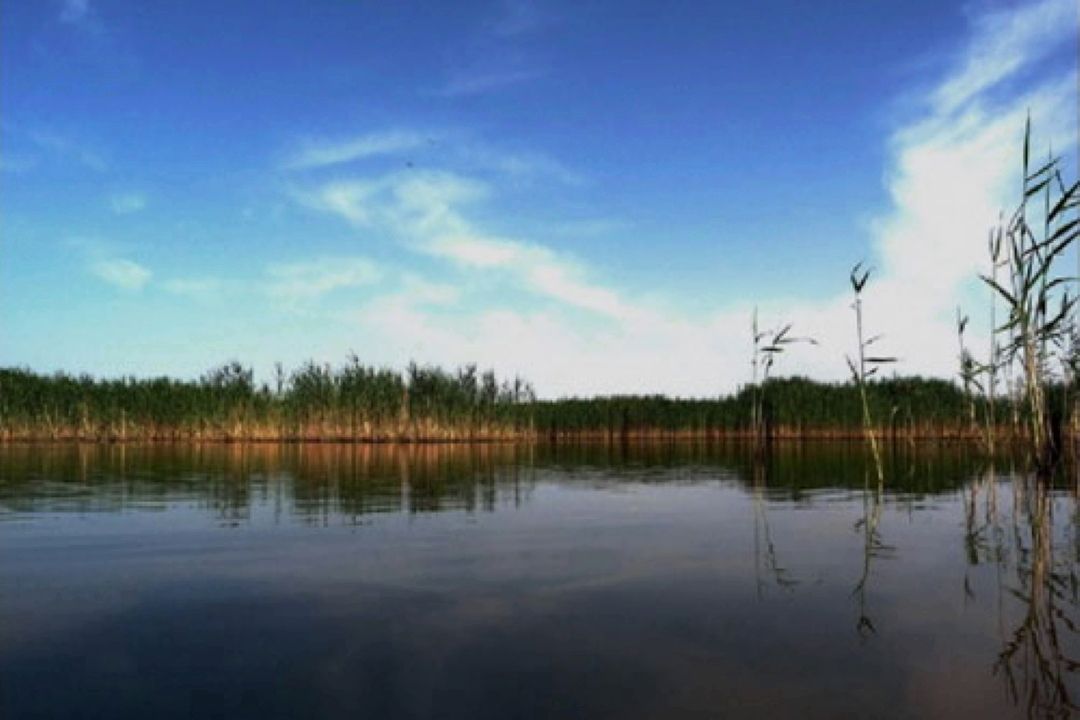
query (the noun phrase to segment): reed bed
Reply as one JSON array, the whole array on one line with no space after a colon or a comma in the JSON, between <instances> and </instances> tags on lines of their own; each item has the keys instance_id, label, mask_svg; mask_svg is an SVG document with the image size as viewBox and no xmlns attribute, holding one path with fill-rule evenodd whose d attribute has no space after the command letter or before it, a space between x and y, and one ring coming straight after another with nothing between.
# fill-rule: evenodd
<instances>
[{"instance_id":1,"label":"reed bed","mask_svg":"<svg viewBox=\"0 0 1080 720\"><path fill-rule=\"evenodd\" d=\"M158 378L95 379L89 376L43 375L23 369L0 369L0 435L1 439L144 440L209 440L232 441L286 440L339 441L481 440L508 439L519 435L527 415L523 410L535 397L530 386L519 379L499 382L492 372L479 373L474 365L451 371L412 364L403 372L365 366L354 358L338 369L310 362L288 375L279 370L274 385L255 383L253 370L232 361L192 381Z\"/></svg>"},{"instance_id":2,"label":"reed bed","mask_svg":"<svg viewBox=\"0 0 1080 720\"><path fill-rule=\"evenodd\" d=\"M474 365L452 370L410 364L404 372L366 366L353 357L339 368L309 362L290 374L280 370L272 383L256 383L253 371L234 361L191 381L162 378L96 379L88 376L46 375L23 369L0 369L0 440L181 441L437 442L571 439L604 440L704 438L752 438L762 431L772 438L859 438L865 432L862 390L854 383L824 383L801 378L768 379L766 391L750 385L729 396L690 400L660 396L621 396L538 400L530 384L518 378L499 381L492 372L478 372ZM916 377L869 380L864 388L878 438L887 439L974 439L969 417L971 397L953 382ZM1000 438L1024 433L1009 401L998 401L993 409ZM987 401L976 397L980 415L990 412Z\"/></svg>"}]
</instances>

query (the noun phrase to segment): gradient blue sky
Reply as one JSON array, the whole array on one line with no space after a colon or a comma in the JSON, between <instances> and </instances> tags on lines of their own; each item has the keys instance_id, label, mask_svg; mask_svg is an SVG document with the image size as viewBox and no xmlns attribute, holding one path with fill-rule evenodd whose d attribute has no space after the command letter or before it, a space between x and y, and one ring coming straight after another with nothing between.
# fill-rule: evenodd
<instances>
[{"instance_id":1,"label":"gradient blue sky","mask_svg":"<svg viewBox=\"0 0 1080 720\"><path fill-rule=\"evenodd\" d=\"M428 3L362 1L186 3L18 0L0 4L0 361L47 370L194 376L220 361L237 357L265 375L277 359L292 367L308 357L338 363L351 350L372 364L475 362L532 378L542 395L628 391L710 395L746 381L750 309L760 304L766 323L789 319L823 343L795 353L781 370L841 378L851 338L845 294L848 267L865 258L879 269L867 311L905 359L900 371L948 374L956 362L951 322L957 302L986 304L970 279L983 265L985 229L1010 197L1025 111L1034 113L1038 141L1074 157L1076 145L1077 13L1075 0L1028 2L780 2L730 3L534 2Z\"/></svg>"}]
</instances>

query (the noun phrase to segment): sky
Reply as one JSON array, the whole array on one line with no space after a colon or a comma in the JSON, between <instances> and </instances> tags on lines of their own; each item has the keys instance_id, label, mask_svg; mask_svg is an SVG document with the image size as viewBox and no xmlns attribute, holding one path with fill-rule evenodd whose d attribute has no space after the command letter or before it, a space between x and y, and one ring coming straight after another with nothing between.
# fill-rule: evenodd
<instances>
[{"instance_id":1,"label":"sky","mask_svg":"<svg viewBox=\"0 0 1080 720\"><path fill-rule=\"evenodd\" d=\"M0 4L0 365L110 375L193 377L234 358L268 378L274 363L343 362L351 352L368 364L402 367L410 360L452 366L471 362L531 379L541 397L643 392L709 397L749 381L751 316L757 307L764 327L788 323L819 343L791 348L776 372L842 380L855 342L848 273L860 260L875 268L865 299L866 321L902 374L956 376L956 307L971 315L970 343L985 341L990 296L976 276L987 268L986 231L1015 200L1025 116L1031 113L1036 151L1060 154L1074 175L1077 151L1078 13L1076 0L699 3L612 1L376 2L372 0L140 3L111 0L11 0Z\"/></svg>"}]
</instances>

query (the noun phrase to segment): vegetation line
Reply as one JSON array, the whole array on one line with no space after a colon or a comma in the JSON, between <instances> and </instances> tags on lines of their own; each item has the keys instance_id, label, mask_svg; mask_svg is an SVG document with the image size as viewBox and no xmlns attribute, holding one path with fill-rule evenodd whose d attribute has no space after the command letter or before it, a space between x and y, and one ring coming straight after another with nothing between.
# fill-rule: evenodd
<instances>
[{"instance_id":1,"label":"vegetation line","mask_svg":"<svg viewBox=\"0 0 1080 720\"><path fill-rule=\"evenodd\" d=\"M280 369L273 383L255 383L252 370L233 361L192 381L169 379L97 379L87 376L45 375L22 369L0 369L0 441L25 440L136 441L157 440L266 441L460 441L537 439L752 438L765 426L771 438L865 438L867 410L872 418L889 418L873 427L874 435L887 441L933 438L976 439L967 418L967 401L962 390L950 381L914 377L869 379L864 383L823 383L800 378L768 378L764 387L748 386L731 395L706 399L687 399L658 396L621 396L539 400L529 384L517 378L500 382L492 372L479 372L471 365L453 371L410 364L404 372L365 366L355 357L339 368L309 362L289 375ZM1011 404L999 401L994 409L1002 434L1008 436Z\"/></svg>"}]
</instances>

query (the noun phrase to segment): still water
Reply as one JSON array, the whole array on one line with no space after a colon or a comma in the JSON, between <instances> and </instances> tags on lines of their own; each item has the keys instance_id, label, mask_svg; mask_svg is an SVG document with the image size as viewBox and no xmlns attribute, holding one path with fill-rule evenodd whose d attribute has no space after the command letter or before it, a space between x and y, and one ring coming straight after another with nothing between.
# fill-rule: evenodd
<instances>
[{"instance_id":1,"label":"still water","mask_svg":"<svg viewBox=\"0 0 1080 720\"><path fill-rule=\"evenodd\" d=\"M742 447L689 444L610 446L0 446L0 718L328 717L413 718L982 717L1069 716L1080 696L1079 517L1074 483L1036 484L1000 462L993 469L964 450L934 446L889 455L885 488L869 482L859 445L809 444L780 447L768 467L755 467Z\"/></svg>"}]
</instances>

